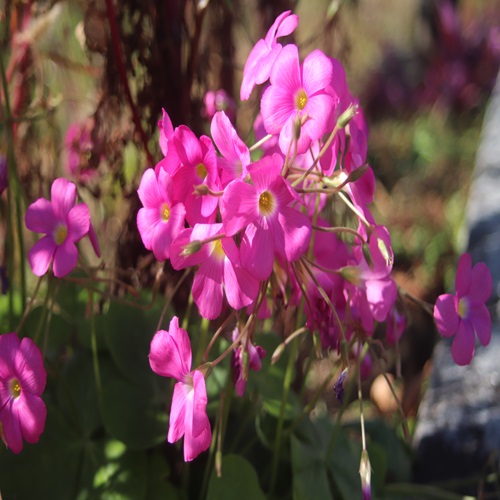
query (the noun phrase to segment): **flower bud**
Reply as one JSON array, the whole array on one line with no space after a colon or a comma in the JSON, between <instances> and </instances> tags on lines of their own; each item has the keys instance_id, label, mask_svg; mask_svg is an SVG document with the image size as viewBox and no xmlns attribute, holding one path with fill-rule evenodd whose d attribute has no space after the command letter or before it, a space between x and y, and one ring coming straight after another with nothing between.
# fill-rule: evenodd
<instances>
[{"instance_id":1,"label":"flower bud","mask_svg":"<svg viewBox=\"0 0 500 500\"><path fill-rule=\"evenodd\" d=\"M362 488L362 496L363 500L371 500L371 485L370 487L371 479L371 466L367 450L363 450L361 456L360 468L360 472Z\"/></svg>"},{"instance_id":2,"label":"flower bud","mask_svg":"<svg viewBox=\"0 0 500 500\"><path fill-rule=\"evenodd\" d=\"M201 196L210 194L210 191L207 185L203 184L199 184L199 185L194 186L194 189L193 194L198 195L196 196Z\"/></svg>"},{"instance_id":3,"label":"flower bud","mask_svg":"<svg viewBox=\"0 0 500 500\"><path fill-rule=\"evenodd\" d=\"M0 155L0 195L1 195L7 186L7 163L6 158L2 155Z\"/></svg>"},{"instance_id":4,"label":"flower bud","mask_svg":"<svg viewBox=\"0 0 500 500\"><path fill-rule=\"evenodd\" d=\"M298 141L300 137L301 130L302 124L300 116L297 115L297 116L294 121L293 126L293 137L294 141Z\"/></svg>"},{"instance_id":5,"label":"flower bud","mask_svg":"<svg viewBox=\"0 0 500 500\"><path fill-rule=\"evenodd\" d=\"M186 257L194 254L201 250L203 244L200 240L196 240L192 242L191 242L185 246L184 246L182 251L181 252L181 256Z\"/></svg>"},{"instance_id":6,"label":"flower bud","mask_svg":"<svg viewBox=\"0 0 500 500\"><path fill-rule=\"evenodd\" d=\"M207 379L210 375L213 369L213 363L211 362L206 362L195 369L203 373L205 379Z\"/></svg>"},{"instance_id":7,"label":"flower bud","mask_svg":"<svg viewBox=\"0 0 500 500\"><path fill-rule=\"evenodd\" d=\"M341 128L345 128L351 120L357 113L358 109L358 105L356 104L351 104L347 109L339 118L337 122L338 127Z\"/></svg>"},{"instance_id":8,"label":"flower bud","mask_svg":"<svg viewBox=\"0 0 500 500\"><path fill-rule=\"evenodd\" d=\"M344 267L340 269L340 274L342 278L351 283L355 285L358 285L360 280L358 267L354 266L344 266Z\"/></svg>"},{"instance_id":9,"label":"flower bud","mask_svg":"<svg viewBox=\"0 0 500 500\"><path fill-rule=\"evenodd\" d=\"M271 365L274 365L281 357L285 349L285 343L280 343L282 344L279 344L273 353L271 359Z\"/></svg>"}]
</instances>

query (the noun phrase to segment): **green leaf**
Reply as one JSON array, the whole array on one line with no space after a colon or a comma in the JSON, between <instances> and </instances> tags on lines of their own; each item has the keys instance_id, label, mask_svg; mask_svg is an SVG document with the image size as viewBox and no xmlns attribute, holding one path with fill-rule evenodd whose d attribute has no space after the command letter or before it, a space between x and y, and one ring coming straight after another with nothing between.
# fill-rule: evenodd
<instances>
[{"instance_id":1,"label":"green leaf","mask_svg":"<svg viewBox=\"0 0 500 500\"><path fill-rule=\"evenodd\" d=\"M230 454L222 457L222 474L219 479L214 469L211 476L208 488L207 500L232 500L236 498L239 500L264 500L264 495L260 487L258 478L254 468L245 458L235 454Z\"/></svg>"}]
</instances>

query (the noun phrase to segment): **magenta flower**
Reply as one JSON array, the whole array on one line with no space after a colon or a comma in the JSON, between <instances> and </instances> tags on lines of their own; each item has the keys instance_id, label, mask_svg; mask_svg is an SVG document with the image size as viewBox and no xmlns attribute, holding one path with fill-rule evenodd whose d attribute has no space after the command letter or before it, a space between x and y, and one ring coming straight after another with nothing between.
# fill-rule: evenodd
<instances>
[{"instance_id":1,"label":"magenta flower","mask_svg":"<svg viewBox=\"0 0 500 500\"><path fill-rule=\"evenodd\" d=\"M249 55L245 64L240 92L240 96L241 100L247 100L256 84L262 84L269 78L272 67L282 48L281 44L277 43L277 38L291 34L298 25L298 16L289 11L285 11L277 17L275 21L267 33L265 39L260 39L253 48Z\"/></svg>"},{"instance_id":2,"label":"magenta flower","mask_svg":"<svg viewBox=\"0 0 500 500\"><path fill-rule=\"evenodd\" d=\"M267 156L247 167L253 184L246 183L240 180L233 181L226 187L221 203L221 213L226 236L233 236L245 227L240 247L242 266L248 269L253 276L261 281L267 279L272 272L275 255L281 256L285 261L296 261L304 254L308 247L311 235L311 220L290 204L297 201L297 194L280 174L284 159L275 154L271 157Z\"/></svg>"},{"instance_id":3,"label":"magenta flower","mask_svg":"<svg viewBox=\"0 0 500 500\"><path fill-rule=\"evenodd\" d=\"M192 356L190 341L186 330L179 328L177 317L173 317L170 323L168 331L161 330L156 333L151 342L149 358L151 367L154 372L162 376L175 378L178 382L175 384L171 408L168 436L169 443L173 443L184 437L184 461L191 461L210 446L212 438L210 424L206 411L207 399L205 380L203 373L198 370L191 370Z\"/></svg>"},{"instance_id":4,"label":"magenta flower","mask_svg":"<svg viewBox=\"0 0 500 500\"><path fill-rule=\"evenodd\" d=\"M221 222L215 224L197 224L192 228L184 229L172 244L170 257L173 268L177 270L199 265L194 278L192 289L193 298L202 316L208 319L216 319L222 310L224 292L230 306L237 310L249 305L256 299L260 283L245 269L240 265L240 252L233 238L223 237L203 245L201 249L191 255L182 255L183 249L192 242L199 242L223 234Z\"/></svg>"},{"instance_id":5,"label":"magenta flower","mask_svg":"<svg viewBox=\"0 0 500 500\"><path fill-rule=\"evenodd\" d=\"M282 153L286 155L294 138L294 125L297 120L303 121L297 143L297 154L305 153L313 140L320 139L326 133L336 102L333 90L330 85L332 77L332 64L329 58L318 49L308 55L300 67L298 49L296 45L289 45L283 48L273 66L270 77L271 86L264 92L261 103L261 111L265 127L269 134L279 135L279 143Z\"/></svg>"},{"instance_id":6,"label":"magenta flower","mask_svg":"<svg viewBox=\"0 0 500 500\"><path fill-rule=\"evenodd\" d=\"M471 362L475 349L475 338L476 334L483 347L489 344L491 337L491 316L485 304L492 292L492 278L489 270L484 263L476 263L473 268L470 255L466 253L461 256L458 263L455 286L456 290L454 295L450 294L439 295L434 308L434 317L439 333L445 337L454 337L451 353L454 360L458 365L466 365Z\"/></svg>"},{"instance_id":7,"label":"magenta flower","mask_svg":"<svg viewBox=\"0 0 500 500\"><path fill-rule=\"evenodd\" d=\"M1 427L0 431L7 447L17 454L23 449L23 438L30 443L37 443L44 429L47 411L41 396L44 390L46 382L46 375L40 350L32 340L26 337L20 341L15 333L9 333L0 336L0 419Z\"/></svg>"},{"instance_id":8,"label":"magenta flower","mask_svg":"<svg viewBox=\"0 0 500 500\"><path fill-rule=\"evenodd\" d=\"M53 183L51 189L51 202L41 197L28 207L25 218L26 227L33 231L47 234L37 241L28 254L28 259L33 272L36 276L43 276L47 271L52 260L55 277L63 277L73 270L77 262L78 252L75 243L89 233L90 227L90 215L87 205L83 203L75 205L76 199L76 185L63 178L58 178Z\"/></svg>"},{"instance_id":9,"label":"magenta flower","mask_svg":"<svg viewBox=\"0 0 500 500\"><path fill-rule=\"evenodd\" d=\"M164 170L160 169L157 176L153 169L147 169L144 173L138 190L138 194L143 206L137 213L137 226L145 247L153 252L157 260L162 261L168 259L170 255L170 246L175 238L184 227L185 217L185 209L183 203L173 203L172 188L172 180L169 174Z\"/></svg>"}]
</instances>

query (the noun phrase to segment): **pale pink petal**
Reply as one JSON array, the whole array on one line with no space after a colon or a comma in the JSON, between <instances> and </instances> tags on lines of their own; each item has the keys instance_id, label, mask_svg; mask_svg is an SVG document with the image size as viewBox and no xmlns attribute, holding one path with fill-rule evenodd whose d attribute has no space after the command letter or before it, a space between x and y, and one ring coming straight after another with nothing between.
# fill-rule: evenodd
<instances>
[{"instance_id":1,"label":"pale pink petal","mask_svg":"<svg viewBox=\"0 0 500 500\"><path fill-rule=\"evenodd\" d=\"M90 224L90 215L88 207L85 203L81 203L70 209L67 218L67 222L68 230L67 239L74 242L78 241L89 232Z\"/></svg>"},{"instance_id":2,"label":"pale pink petal","mask_svg":"<svg viewBox=\"0 0 500 500\"><path fill-rule=\"evenodd\" d=\"M281 87L288 90L292 99L293 99L295 92L302 88L301 74L299 60L298 49L296 45L291 44L284 47L281 51L272 68L270 78L272 86Z\"/></svg>"},{"instance_id":3,"label":"pale pink petal","mask_svg":"<svg viewBox=\"0 0 500 500\"><path fill-rule=\"evenodd\" d=\"M179 381L184 380L184 375L190 372L192 359L191 345L187 331L179 327L178 322L178 318L174 316L171 321L169 327L169 331L160 330L156 333L151 342L149 358L151 367L154 372L162 376L175 378Z\"/></svg>"},{"instance_id":4,"label":"pale pink petal","mask_svg":"<svg viewBox=\"0 0 500 500\"><path fill-rule=\"evenodd\" d=\"M265 91L261 100L261 114L265 129L268 134L279 135L283 126L290 120L292 125L295 118L299 113L295 108L295 104L293 98L293 94L286 88L275 86L270 86Z\"/></svg>"},{"instance_id":5,"label":"pale pink petal","mask_svg":"<svg viewBox=\"0 0 500 500\"><path fill-rule=\"evenodd\" d=\"M56 217L61 220L65 220L67 214L74 205L76 200L76 185L63 178L59 178L55 179L51 187L51 200Z\"/></svg>"},{"instance_id":6,"label":"pale pink petal","mask_svg":"<svg viewBox=\"0 0 500 500\"><path fill-rule=\"evenodd\" d=\"M281 211L278 215L278 225L280 225L283 231L284 238L283 242L284 246L284 253L288 261L295 261L307 252L312 232L310 219L306 215L291 207L282 207Z\"/></svg>"},{"instance_id":7,"label":"pale pink petal","mask_svg":"<svg viewBox=\"0 0 500 500\"><path fill-rule=\"evenodd\" d=\"M185 125L182 125L177 128L172 137L178 155L182 163L186 166L195 166L199 163L201 163L203 159L201 146L199 141L195 134Z\"/></svg>"},{"instance_id":8,"label":"pale pink petal","mask_svg":"<svg viewBox=\"0 0 500 500\"><path fill-rule=\"evenodd\" d=\"M260 39L252 49L247 59L245 64L240 92L240 99L244 101L248 99L256 83L256 76L258 73L258 68L261 61L270 51L269 47L263 39Z\"/></svg>"},{"instance_id":9,"label":"pale pink petal","mask_svg":"<svg viewBox=\"0 0 500 500\"><path fill-rule=\"evenodd\" d=\"M161 223L160 214L158 208L142 208L138 211L137 218L137 225L141 238L146 249L152 250L153 246L153 239L155 234L156 226Z\"/></svg>"},{"instance_id":10,"label":"pale pink petal","mask_svg":"<svg viewBox=\"0 0 500 500\"><path fill-rule=\"evenodd\" d=\"M200 265L193 282L192 291L194 301L198 307L201 316L207 319L216 319L220 314L222 309L223 289L222 281L223 275L223 262L213 258L209 258Z\"/></svg>"},{"instance_id":11,"label":"pale pink petal","mask_svg":"<svg viewBox=\"0 0 500 500\"><path fill-rule=\"evenodd\" d=\"M9 400L3 407L0 412L0 421L2 424L5 437L9 449L16 454L20 453L23 447L22 434L19 419L16 411L13 400Z\"/></svg>"},{"instance_id":12,"label":"pale pink petal","mask_svg":"<svg viewBox=\"0 0 500 500\"><path fill-rule=\"evenodd\" d=\"M266 228L258 227L252 223L246 229L241 242L240 250L242 267L246 268L257 280L264 280L268 278L272 272L274 261L274 247L275 243L271 229L266 226Z\"/></svg>"},{"instance_id":13,"label":"pale pink petal","mask_svg":"<svg viewBox=\"0 0 500 500\"><path fill-rule=\"evenodd\" d=\"M455 295L447 294L442 294L437 299L434 308L434 319L439 333L445 337L452 337L457 331L460 320L458 313L458 300Z\"/></svg>"},{"instance_id":14,"label":"pale pink petal","mask_svg":"<svg viewBox=\"0 0 500 500\"><path fill-rule=\"evenodd\" d=\"M302 72L302 78L305 92L309 96L325 89L330 84L333 70L331 61L324 53L319 50L315 50L306 57L303 63Z\"/></svg>"},{"instance_id":15,"label":"pale pink petal","mask_svg":"<svg viewBox=\"0 0 500 500\"><path fill-rule=\"evenodd\" d=\"M366 294L372 316L378 322L383 322L394 305L397 297L397 287L393 280L389 278L377 280L370 280L366 282Z\"/></svg>"},{"instance_id":16,"label":"pale pink petal","mask_svg":"<svg viewBox=\"0 0 500 500\"><path fill-rule=\"evenodd\" d=\"M180 439L185 434L185 420L187 399L189 392L193 390L191 387L183 382L178 382L175 384L172 398L171 409L169 417L169 429L167 438L169 443L173 443Z\"/></svg>"},{"instance_id":17,"label":"pale pink petal","mask_svg":"<svg viewBox=\"0 0 500 500\"><path fill-rule=\"evenodd\" d=\"M471 361L473 357L475 349L475 333L469 321L465 320L461 320L459 323L457 332L453 341L451 352L454 360L460 366L468 365Z\"/></svg>"},{"instance_id":18,"label":"pale pink petal","mask_svg":"<svg viewBox=\"0 0 500 500\"><path fill-rule=\"evenodd\" d=\"M469 254L465 253L459 259L456 276L456 293L459 298L468 295L470 284L471 286L472 264L471 258Z\"/></svg>"},{"instance_id":19,"label":"pale pink petal","mask_svg":"<svg viewBox=\"0 0 500 500\"><path fill-rule=\"evenodd\" d=\"M76 265L78 260L78 251L76 245L71 240L67 239L64 243L56 247L54 254L53 269L54 275L59 278L64 277L72 271Z\"/></svg>"},{"instance_id":20,"label":"pale pink petal","mask_svg":"<svg viewBox=\"0 0 500 500\"><path fill-rule=\"evenodd\" d=\"M59 221L56 219L53 208L52 203L43 198L39 198L27 208L25 219L26 226L29 230L46 234L51 234Z\"/></svg>"},{"instance_id":21,"label":"pale pink petal","mask_svg":"<svg viewBox=\"0 0 500 500\"><path fill-rule=\"evenodd\" d=\"M468 296L472 304L484 304L490 298L492 291L492 277L490 271L484 262L479 262L474 265L471 274L471 281L468 292Z\"/></svg>"},{"instance_id":22,"label":"pale pink petal","mask_svg":"<svg viewBox=\"0 0 500 500\"><path fill-rule=\"evenodd\" d=\"M42 399L38 396L22 391L19 397L14 401L13 406L18 417L22 435L25 440L30 443L37 443L44 430L47 412L46 407Z\"/></svg>"},{"instance_id":23,"label":"pale pink petal","mask_svg":"<svg viewBox=\"0 0 500 500\"><path fill-rule=\"evenodd\" d=\"M15 359L21 342L15 333L7 333L0 336L0 380L4 380L12 377L15 372Z\"/></svg>"},{"instance_id":24,"label":"pale pink petal","mask_svg":"<svg viewBox=\"0 0 500 500\"><path fill-rule=\"evenodd\" d=\"M160 189L158 180L154 170L151 167L144 172L137 192L141 202L144 207L158 208L165 200ZM160 171L164 173L164 170Z\"/></svg>"},{"instance_id":25,"label":"pale pink petal","mask_svg":"<svg viewBox=\"0 0 500 500\"><path fill-rule=\"evenodd\" d=\"M473 327L478 338L481 344L484 346L488 345L491 339L491 316L489 311L486 305L482 304L481 305L471 306L471 310L469 312L469 316L468 318Z\"/></svg>"},{"instance_id":26,"label":"pale pink petal","mask_svg":"<svg viewBox=\"0 0 500 500\"><path fill-rule=\"evenodd\" d=\"M38 276L42 276L47 272L57 246L51 236L45 236L36 242L29 252L28 255L28 260L34 274Z\"/></svg>"},{"instance_id":27,"label":"pale pink petal","mask_svg":"<svg viewBox=\"0 0 500 500\"><path fill-rule=\"evenodd\" d=\"M15 357L15 372L21 384L23 392L26 391L34 395L39 396L44 392L46 381L46 374L41 353L37 346L30 338L24 337L21 342ZM3 355L4 351L0 347L0 351Z\"/></svg>"},{"instance_id":28,"label":"pale pink petal","mask_svg":"<svg viewBox=\"0 0 500 500\"><path fill-rule=\"evenodd\" d=\"M268 35L272 34L276 29L276 32L273 36L274 39L291 34L295 30L298 25L299 20L298 16L294 14L290 14L292 11L285 11L277 17L271 28L266 36L266 40L270 45L271 41Z\"/></svg>"},{"instance_id":29,"label":"pale pink petal","mask_svg":"<svg viewBox=\"0 0 500 500\"><path fill-rule=\"evenodd\" d=\"M184 457L185 461L190 461L197 457L202 452L209 448L212 439L210 425L206 411L207 400L205 380L203 374L197 370L192 373L194 388L194 393L191 401L186 404L186 432L184 438Z\"/></svg>"},{"instance_id":30,"label":"pale pink petal","mask_svg":"<svg viewBox=\"0 0 500 500\"><path fill-rule=\"evenodd\" d=\"M245 227L258 217L258 195L254 186L236 179L228 185L225 190L221 200L220 209L225 232L226 236L232 236Z\"/></svg>"},{"instance_id":31,"label":"pale pink petal","mask_svg":"<svg viewBox=\"0 0 500 500\"><path fill-rule=\"evenodd\" d=\"M224 268L224 284L226 297L230 306L237 310L249 305L256 299L259 288L259 281L252 276L246 269L233 265L231 261L227 258Z\"/></svg>"}]
</instances>

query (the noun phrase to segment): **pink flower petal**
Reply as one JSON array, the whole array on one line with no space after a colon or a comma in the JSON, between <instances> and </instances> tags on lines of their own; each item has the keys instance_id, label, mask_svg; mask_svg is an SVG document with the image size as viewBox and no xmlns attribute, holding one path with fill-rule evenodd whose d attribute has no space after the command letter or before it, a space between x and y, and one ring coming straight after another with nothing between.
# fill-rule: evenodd
<instances>
[{"instance_id":1,"label":"pink flower petal","mask_svg":"<svg viewBox=\"0 0 500 500\"><path fill-rule=\"evenodd\" d=\"M259 288L259 281L252 276L247 270L235 265L227 258L224 268L224 280L225 292L229 305L233 308L237 310L249 305L256 299Z\"/></svg>"},{"instance_id":2,"label":"pink flower petal","mask_svg":"<svg viewBox=\"0 0 500 500\"><path fill-rule=\"evenodd\" d=\"M30 443L37 443L44 430L47 412L46 407L42 399L38 396L22 391L20 397L12 404L16 409L23 438Z\"/></svg>"},{"instance_id":3,"label":"pink flower petal","mask_svg":"<svg viewBox=\"0 0 500 500\"><path fill-rule=\"evenodd\" d=\"M280 134L282 128L290 121L289 128L293 126L293 121L298 113L294 104L293 95L287 87L280 87L272 85L265 90L261 100L261 113L265 129L267 133L275 135Z\"/></svg>"},{"instance_id":4,"label":"pink flower petal","mask_svg":"<svg viewBox=\"0 0 500 500\"><path fill-rule=\"evenodd\" d=\"M62 245L57 246L54 253L53 270L55 277L61 278L70 273L76 265L78 260L78 251L75 244L71 240L67 239Z\"/></svg>"},{"instance_id":5,"label":"pink flower petal","mask_svg":"<svg viewBox=\"0 0 500 500\"><path fill-rule=\"evenodd\" d=\"M242 267L246 268L257 280L264 280L268 278L272 272L274 261L274 248L275 244L272 231L266 224L265 227L258 227L252 223L246 229L241 242L240 250Z\"/></svg>"},{"instance_id":6,"label":"pink flower petal","mask_svg":"<svg viewBox=\"0 0 500 500\"><path fill-rule=\"evenodd\" d=\"M154 170L150 168L144 172L137 192L141 202L144 207L153 208L158 208L165 200L159 186L159 182ZM165 172L163 169L159 172Z\"/></svg>"},{"instance_id":7,"label":"pink flower petal","mask_svg":"<svg viewBox=\"0 0 500 500\"><path fill-rule=\"evenodd\" d=\"M291 44L284 47L281 51L273 66L270 77L272 86L282 87L288 91L292 102L296 91L300 90L303 86L301 79L301 75L298 51L298 49L296 45Z\"/></svg>"},{"instance_id":8,"label":"pink flower petal","mask_svg":"<svg viewBox=\"0 0 500 500\"><path fill-rule=\"evenodd\" d=\"M468 365L471 361L473 357L475 348L475 335L472 326L468 320L461 320L459 323L457 332L453 341L451 353L454 360L460 366Z\"/></svg>"},{"instance_id":9,"label":"pink flower petal","mask_svg":"<svg viewBox=\"0 0 500 500\"><path fill-rule=\"evenodd\" d=\"M289 35L295 30L298 25L299 19L297 15L291 13L291 11L286 11L279 15L268 32L266 38L266 42L270 44L271 42L270 34L274 40L280 37ZM277 32L274 35L274 30Z\"/></svg>"},{"instance_id":10,"label":"pink flower petal","mask_svg":"<svg viewBox=\"0 0 500 500\"><path fill-rule=\"evenodd\" d=\"M488 345L491 339L491 316L486 304L482 304L478 306L471 306L471 310L469 312L469 320L472 325L479 340L482 345L484 346Z\"/></svg>"},{"instance_id":11,"label":"pink flower petal","mask_svg":"<svg viewBox=\"0 0 500 500\"><path fill-rule=\"evenodd\" d=\"M179 440L185 434L185 420L187 397L192 388L183 382L177 382L174 387L170 414L169 419L169 429L167 438L169 443L173 443Z\"/></svg>"},{"instance_id":12,"label":"pink flower petal","mask_svg":"<svg viewBox=\"0 0 500 500\"><path fill-rule=\"evenodd\" d=\"M258 217L258 195L254 186L236 179L227 186L222 197L220 207L222 219L226 236L232 236L245 227Z\"/></svg>"},{"instance_id":13,"label":"pink flower petal","mask_svg":"<svg viewBox=\"0 0 500 500\"><path fill-rule=\"evenodd\" d=\"M97 257L100 258L101 254L100 251L100 247L96 232L95 231L94 227L91 221L90 221L88 234L90 242Z\"/></svg>"},{"instance_id":14,"label":"pink flower petal","mask_svg":"<svg viewBox=\"0 0 500 500\"><path fill-rule=\"evenodd\" d=\"M46 234L51 234L55 228L58 222L54 214L52 203L44 198L39 198L27 208L25 219L26 226L29 230Z\"/></svg>"},{"instance_id":15,"label":"pink flower petal","mask_svg":"<svg viewBox=\"0 0 500 500\"><path fill-rule=\"evenodd\" d=\"M51 200L54 212L57 218L61 220L65 220L66 216L75 203L76 199L76 185L63 178L56 178L51 187Z\"/></svg>"},{"instance_id":16,"label":"pink flower petal","mask_svg":"<svg viewBox=\"0 0 500 500\"><path fill-rule=\"evenodd\" d=\"M284 239L283 241L284 247L284 253L288 261L297 261L308 249L312 231L310 219L306 215L291 207L282 207L277 219L278 225L282 227Z\"/></svg>"},{"instance_id":17,"label":"pink flower petal","mask_svg":"<svg viewBox=\"0 0 500 500\"><path fill-rule=\"evenodd\" d=\"M185 374L190 373L192 359L191 346L187 332L178 326L178 318L174 316L171 321L169 327L169 331L160 330L156 333L151 342L149 358L151 367L154 372L162 376L175 378L179 381L183 381Z\"/></svg>"},{"instance_id":18,"label":"pink flower petal","mask_svg":"<svg viewBox=\"0 0 500 500\"><path fill-rule=\"evenodd\" d=\"M144 208L139 209L137 216L137 225L141 238L146 249L152 250L153 246L153 241L157 225L161 223L160 214L158 208L146 208L142 207Z\"/></svg>"},{"instance_id":19,"label":"pink flower petal","mask_svg":"<svg viewBox=\"0 0 500 500\"><path fill-rule=\"evenodd\" d=\"M14 400L9 400L0 411L0 421L2 424L5 437L9 449L16 454L20 453L23 447L21 428L18 414L15 408Z\"/></svg>"},{"instance_id":20,"label":"pink flower petal","mask_svg":"<svg viewBox=\"0 0 500 500\"><path fill-rule=\"evenodd\" d=\"M15 372L21 383L22 391L27 391L34 395L39 396L44 392L46 381L46 374L41 353L37 346L30 338L26 337L21 341L16 354L14 363L15 367ZM4 352L0 346L0 351L4 356Z\"/></svg>"},{"instance_id":21,"label":"pink flower petal","mask_svg":"<svg viewBox=\"0 0 500 500\"><path fill-rule=\"evenodd\" d=\"M173 137L173 141L178 155L182 163L186 166L195 166L199 163L203 162L203 158L201 146L199 141L195 134L185 125L181 125L175 130Z\"/></svg>"},{"instance_id":22,"label":"pink flower petal","mask_svg":"<svg viewBox=\"0 0 500 500\"><path fill-rule=\"evenodd\" d=\"M491 295L492 291L492 277L490 271L484 262L479 262L474 265L471 272L471 281L468 292L468 295L472 304L483 304L487 302Z\"/></svg>"},{"instance_id":23,"label":"pink flower petal","mask_svg":"<svg viewBox=\"0 0 500 500\"><path fill-rule=\"evenodd\" d=\"M0 357L0 380L5 380L13 376L15 372L15 360L20 344L19 339L15 333L7 333L0 336L0 353L3 353Z\"/></svg>"},{"instance_id":24,"label":"pink flower petal","mask_svg":"<svg viewBox=\"0 0 500 500\"><path fill-rule=\"evenodd\" d=\"M198 307L201 316L209 320L216 319L220 314L222 309L223 289L222 281L223 275L223 261L219 261L214 258L209 258L201 264L196 274L193 282L192 291L194 301Z\"/></svg>"},{"instance_id":25,"label":"pink flower petal","mask_svg":"<svg viewBox=\"0 0 500 500\"><path fill-rule=\"evenodd\" d=\"M439 333L445 337L452 337L457 331L460 320L457 310L458 304L458 300L456 296L449 294L442 294L437 299L434 308L434 319Z\"/></svg>"},{"instance_id":26,"label":"pink flower petal","mask_svg":"<svg viewBox=\"0 0 500 500\"><path fill-rule=\"evenodd\" d=\"M315 50L306 57L303 63L302 74L302 78L305 92L309 96L323 90L330 85L333 70L331 61L324 53L319 50Z\"/></svg>"},{"instance_id":27,"label":"pink flower petal","mask_svg":"<svg viewBox=\"0 0 500 500\"><path fill-rule=\"evenodd\" d=\"M280 174L283 166L283 159L279 154L274 154L271 156L265 156L260 160L252 164L247 168L253 183L258 193L267 190Z\"/></svg>"},{"instance_id":28,"label":"pink flower petal","mask_svg":"<svg viewBox=\"0 0 500 500\"><path fill-rule=\"evenodd\" d=\"M45 236L37 241L28 253L28 260L33 272L37 276L43 276L47 271L52 260L54 253L56 250L57 246L51 236Z\"/></svg>"},{"instance_id":29,"label":"pink flower petal","mask_svg":"<svg viewBox=\"0 0 500 500\"><path fill-rule=\"evenodd\" d=\"M78 241L89 232L90 222L90 215L88 207L85 203L81 203L70 209L67 218L67 223L68 229L67 240L74 242Z\"/></svg>"}]
</instances>

